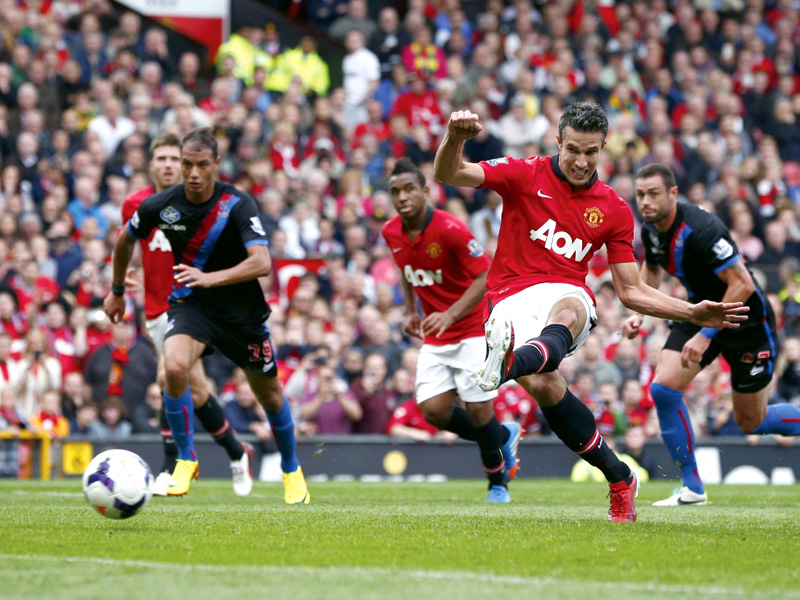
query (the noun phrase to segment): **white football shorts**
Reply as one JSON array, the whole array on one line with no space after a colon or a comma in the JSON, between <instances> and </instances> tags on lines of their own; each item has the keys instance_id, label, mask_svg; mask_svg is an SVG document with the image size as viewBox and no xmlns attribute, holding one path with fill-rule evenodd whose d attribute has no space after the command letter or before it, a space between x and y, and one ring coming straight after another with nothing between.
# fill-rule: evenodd
<instances>
[{"instance_id":1,"label":"white football shorts","mask_svg":"<svg viewBox=\"0 0 800 600\"><path fill-rule=\"evenodd\" d=\"M539 336L542 330L546 326L548 318L555 304L562 299L572 297L579 299L583 304L586 311L587 318L583 329L573 344L567 356L571 356L584 344L597 320L596 309L591 297L582 287L563 283L540 283L525 289L502 300L494 306L492 312L499 311L510 318L514 329L515 349L523 345L527 340Z\"/></svg>"},{"instance_id":2,"label":"white football shorts","mask_svg":"<svg viewBox=\"0 0 800 600\"><path fill-rule=\"evenodd\" d=\"M155 348L158 357L160 358L163 353L163 345L168 323L168 314L166 311L154 319L146 320L145 325L149 336Z\"/></svg>"},{"instance_id":3,"label":"white football shorts","mask_svg":"<svg viewBox=\"0 0 800 600\"><path fill-rule=\"evenodd\" d=\"M433 397L455 389L461 399L465 402L483 402L493 400L497 395L496 391L486 392L477 387L478 372L482 366L486 355L485 337L471 337L454 344L440 345L424 344L420 350L417 368L416 383L416 392L417 402L421 403Z\"/></svg>"}]
</instances>

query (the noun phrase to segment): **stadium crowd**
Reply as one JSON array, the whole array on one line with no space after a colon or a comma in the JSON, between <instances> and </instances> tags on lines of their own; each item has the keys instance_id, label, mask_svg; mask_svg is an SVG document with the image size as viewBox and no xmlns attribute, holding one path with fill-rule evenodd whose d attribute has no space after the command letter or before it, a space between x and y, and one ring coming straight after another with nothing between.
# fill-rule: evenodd
<instances>
[{"instance_id":1,"label":"stadium crowd","mask_svg":"<svg viewBox=\"0 0 800 600\"><path fill-rule=\"evenodd\" d=\"M565 103L591 99L605 107L612 125L598 171L635 210L633 176L641 166L658 161L675 171L683 198L721 216L767 293L779 320L783 345L771 393L774 400L800 404L800 25L800 7L793 0L575 2L487 1L478 14L467 14L458 0L410 0L405 14L386 6L374 15L365 0L318 0L308 3L310 23L347 49L342 64L328 64L311 34L289 48L274 25L242 27L220 48L213 66L194 51L176 55L165 30L144 25L138 14L116 10L107 0L0 0L0 337L0 429L38 428L54 435L121 435L157 431L156 354L141 333L142 273L132 273L127 319L112 325L100 308L111 284L110 255L125 198L148 185L148 142L165 131L182 136L196 127L214 126L221 154L220 176L259 200L276 275L261 283L273 311L268 323L300 434L390 433L424 440L443 435L425 422L413 399L417 344L402 333L403 311L398 272L379 231L394 213L386 184L397 157L408 156L427 174L431 203L461 218L492 256L502 217L502 200L495 192L446 187L433 179L432 160L450 111L464 107L479 115L485 129L465 149L469 161L554 154L557 120ZM596 255L589 278L597 296L599 324L579 353L560 365L576 394L593 409L602 435L623 434L631 425L657 436L658 424L647 388L668 328L665 322L649 318L638 340L620 335L625 314L601 254ZM729 368L720 358L694 381L686 396L697 435L742 435L731 415ZM205 360L233 426L269 442L264 416L238 370L216 353ZM530 436L550 434L533 400L513 382L502 387L495 408L501 420L520 420ZM343 87L331 88L329 69L342 69ZM686 297L673 278L663 285L670 295Z\"/></svg>"}]
</instances>

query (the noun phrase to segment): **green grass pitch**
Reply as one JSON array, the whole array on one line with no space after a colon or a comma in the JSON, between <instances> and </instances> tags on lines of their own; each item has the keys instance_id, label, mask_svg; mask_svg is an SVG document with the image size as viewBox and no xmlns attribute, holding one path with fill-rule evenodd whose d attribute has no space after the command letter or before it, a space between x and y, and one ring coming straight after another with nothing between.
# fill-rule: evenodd
<instances>
[{"instance_id":1,"label":"green grass pitch","mask_svg":"<svg viewBox=\"0 0 800 600\"><path fill-rule=\"evenodd\" d=\"M704 507L654 508L649 504L670 494L673 485L661 482L643 486L638 501L639 521L632 525L607 524L607 486L554 480L523 480L512 483L512 505L486 505L484 482L407 483L311 482L312 504L300 507L284 506L280 484L257 483L252 497L235 498L228 481L200 479L184 498L156 498L138 515L126 521L111 521L94 512L83 499L78 480L51 482L0 480L0 599L107 599L117 598L246 599L386 599L546 598L578 600L589 598L750 598L800 598L800 486L710 486L711 504Z\"/></svg>"}]
</instances>

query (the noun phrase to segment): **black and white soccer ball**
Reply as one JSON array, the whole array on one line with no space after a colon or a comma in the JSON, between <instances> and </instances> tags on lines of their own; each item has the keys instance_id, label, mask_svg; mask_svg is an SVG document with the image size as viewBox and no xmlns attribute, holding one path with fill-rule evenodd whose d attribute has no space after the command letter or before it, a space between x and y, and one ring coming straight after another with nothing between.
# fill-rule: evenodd
<instances>
[{"instance_id":1,"label":"black and white soccer ball","mask_svg":"<svg viewBox=\"0 0 800 600\"><path fill-rule=\"evenodd\" d=\"M153 475L147 463L135 453L120 449L113 449L99 453L89 464L82 478L84 494L89 504L104 516L114 519L124 519L132 517L143 509L152 498Z\"/></svg>"}]
</instances>

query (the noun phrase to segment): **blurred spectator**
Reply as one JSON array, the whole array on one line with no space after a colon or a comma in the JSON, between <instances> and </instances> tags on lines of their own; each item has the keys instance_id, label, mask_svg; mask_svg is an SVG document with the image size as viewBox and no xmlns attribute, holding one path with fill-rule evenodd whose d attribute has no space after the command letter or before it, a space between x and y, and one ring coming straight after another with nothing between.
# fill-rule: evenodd
<instances>
[{"instance_id":1,"label":"blurred spectator","mask_svg":"<svg viewBox=\"0 0 800 600\"><path fill-rule=\"evenodd\" d=\"M68 420L62 415L61 408L60 395L55 389L42 394L41 410L31 418L30 422L31 426L53 438L63 438L70 435L70 426Z\"/></svg>"},{"instance_id":2,"label":"blurred spectator","mask_svg":"<svg viewBox=\"0 0 800 600\"><path fill-rule=\"evenodd\" d=\"M370 40L377 30L377 26L373 20L368 16L368 4L366 0L349 0L347 3L347 14L336 19L329 28L328 33L331 37L338 41L344 41L351 31L358 31L362 36L364 40Z\"/></svg>"},{"instance_id":3,"label":"blurred spectator","mask_svg":"<svg viewBox=\"0 0 800 600\"><path fill-rule=\"evenodd\" d=\"M136 128L134 122L123 114L123 107L121 101L115 98L111 98L105 101L103 108L103 113L90 121L88 127L88 131L96 133L99 137L104 149L106 153L106 157L113 157L120 142L133 133Z\"/></svg>"},{"instance_id":4,"label":"blurred spectator","mask_svg":"<svg viewBox=\"0 0 800 600\"><path fill-rule=\"evenodd\" d=\"M154 382L148 386L143 402L138 403L134 408L131 418L132 429L133 433L160 433L160 416L163 409L163 398L160 386Z\"/></svg>"},{"instance_id":5,"label":"blurred spectator","mask_svg":"<svg viewBox=\"0 0 800 600\"><path fill-rule=\"evenodd\" d=\"M8 387L15 388L19 379L22 376L20 364L11 358L12 337L4 331L0 331L0 390Z\"/></svg>"},{"instance_id":6,"label":"blurred spectator","mask_svg":"<svg viewBox=\"0 0 800 600\"><path fill-rule=\"evenodd\" d=\"M396 406L396 397L388 388L386 384L387 371L386 360L382 354L368 354L364 360L364 369L361 377L352 384L347 395L359 404L363 412L362 418L354 424L353 433L386 434L388 422Z\"/></svg>"},{"instance_id":7,"label":"blurred spectator","mask_svg":"<svg viewBox=\"0 0 800 600\"><path fill-rule=\"evenodd\" d=\"M334 369L327 365L323 365L318 368L317 374L318 384L316 391L305 394L300 400L300 413L301 419L310 423L313 427L314 432L321 435L338 434L350 434L353 429L353 423L361 420L363 416L363 410L357 400L347 394L347 384L336 376Z\"/></svg>"},{"instance_id":8,"label":"blurred spectator","mask_svg":"<svg viewBox=\"0 0 800 600\"><path fill-rule=\"evenodd\" d=\"M25 417L29 419L39 411L43 394L49 391L59 391L61 387L62 372L59 360L49 352L45 335L40 329L33 329L26 335L26 348L22 359L19 364L22 375L18 383L18 387L20 394L20 408Z\"/></svg>"},{"instance_id":9,"label":"blurred spectator","mask_svg":"<svg viewBox=\"0 0 800 600\"><path fill-rule=\"evenodd\" d=\"M81 406L77 411L74 420L70 421L71 435L82 437L100 437L105 435L106 429L99 420L99 414L98 407L94 404L90 402Z\"/></svg>"},{"instance_id":10,"label":"blurred spectator","mask_svg":"<svg viewBox=\"0 0 800 600\"><path fill-rule=\"evenodd\" d=\"M349 30L346 36L345 45L348 52L342 63L342 68L344 79L343 85L345 92L345 98L344 114L346 127L352 130L359 124L367 121L367 105L376 90L380 80L380 64L375 54L366 48L365 36L361 30ZM363 0L351 0L351 2L363 2Z\"/></svg>"},{"instance_id":11,"label":"blurred spectator","mask_svg":"<svg viewBox=\"0 0 800 600\"><path fill-rule=\"evenodd\" d=\"M87 383L91 386L93 403L101 404L104 398L111 396L122 399L126 407L126 415L133 414L137 405L142 402L148 387L156 378L156 357L153 348L144 338L136 336L135 325L129 317L111 325L111 340L93 352L89 359L84 372Z\"/></svg>"},{"instance_id":12,"label":"blurred spectator","mask_svg":"<svg viewBox=\"0 0 800 600\"><path fill-rule=\"evenodd\" d=\"M272 433L264 409L258 402L247 381L243 380L236 385L235 399L227 403L224 407L225 417L237 433L252 433L259 439L258 445L263 453L270 453L275 451Z\"/></svg>"},{"instance_id":13,"label":"blurred spectator","mask_svg":"<svg viewBox=\"0 0 800 600\"><path fill-rule=\"evenodd\" d=\"M387 79L391 77L392 67L401 61L401 51L411 40L407 32L401 28L397 10L391 6L382 7L378 17L377 29L369 38L369 48L379 59L382 79Z\"/></svg>"},{"instance_id":14,"label":"blurred spectator","mask_svg":"<svg viewBox=\"0 0 800 600\"><path fill-rule=\"evenodd\" d=\"M651 480L659 476L661 470L657 462L647 451L645 445L647 438L645 431L641 426L629 426L624 433L624 441L622 449L623 453L631 457L640 467L646 471Z\"/></svg>"},{"instance_id":15,"label":"blurred spectator","mask_svg":"<svg viewBox=\"0 0 800 600\"><path fill-rule=\"evenodd\" d=\"M101 436L112 438L122 438L129 437L132 433L132 424L127 420L128 412L126 404L119 396L107 396L100 404L99 411Z\"/></svg>"}]
</instances>

